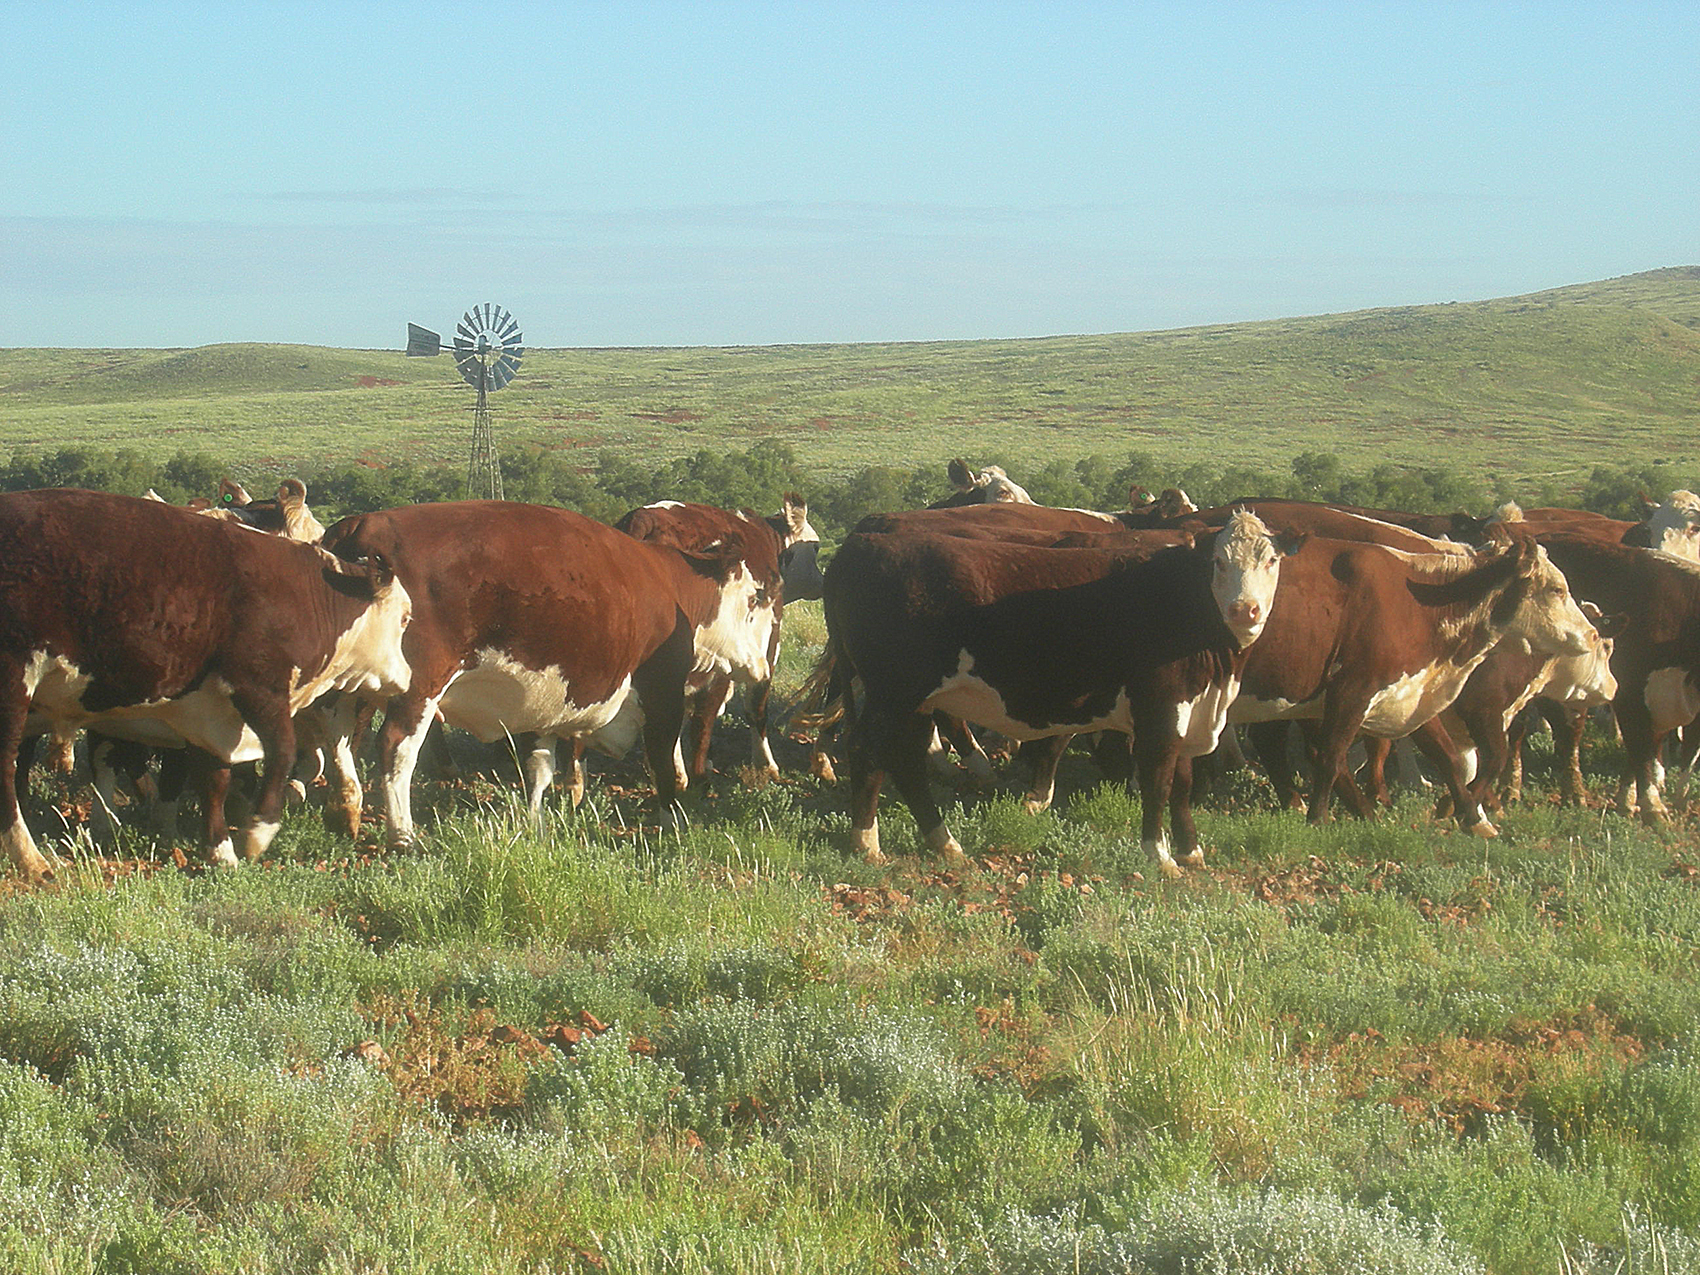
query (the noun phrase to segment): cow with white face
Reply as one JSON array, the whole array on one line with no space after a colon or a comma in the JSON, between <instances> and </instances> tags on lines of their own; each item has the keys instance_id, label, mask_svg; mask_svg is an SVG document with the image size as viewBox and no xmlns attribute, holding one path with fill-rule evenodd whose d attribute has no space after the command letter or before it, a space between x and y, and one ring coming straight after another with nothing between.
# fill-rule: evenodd
<instances>
[{"instance_id":1,"label":"cow with white face","mask_svg":"<svg viewBox=\"0 0 1700 1275\"><path fill-rule=\"evenodd\" d=\"M700 504L664 500L629 512L615 526L636 539L689 552L705 552L718 545L735 543L741 546L745 574L756 586L754 592L744 591L751 605L750 615L728 617L732 626L747 628L754 641L742 644L752 658L739 663L717 658L707 647L729 645L708 632L699 633L698 644L704 653L690 683L689 750L677 760L681 784L705 774L714 721L724 712L737 682L747 687L751 721L751 763L759 773L777 779L779 771L768 741L767 718L773 667L778 658L784 602L821 597L822 578L816 560L820 537L807 519L807 505L800 495L786 494L779 514L764 518L749 510L734 512Z\"/></svg>"},{"instance_id":2,"label":"cow with white face","mask_svg":"<svg viewBox=\"0 0 1700 1275\"><path fill-rule=\"evenodd\" d=\"M826 610L836 679L860 676L866 697L851 733L852 833L856 848L870 861L881 862L876 803L884 774L891 774L931 850L949 860L962 856L929 791L924 760L935 710L1026 740L1103 729L1132 733L1136 740L1145 847L1166 874L1203 861L1189 807L1190 759L1214 748L1248 651L1272 610L1282 560L1298 543L1281 544L1248 512L1193 544L1184 532L1127 533L1116 547L1048 547L922 534L852 533L827 570ZM1162 823L1167 808L1173 832L1174 850Z\"/></svg>"},{"instance_id":3,"label":"cow with white face","mask_svg":"<svg viewBox=\"0 0 1700 1275\"><path fill-rule=\"evenodd\" d=\"M943 509L986 504L1006 503L1030 505L1034 503L1027 491L1008 477L1007 473L998 465L989 466L977 473L971 470L963 460L955 459L948 465L947 474L953 488L953 494L929 506L930 509Z\"/></svg>"},{"instance_id":4,"label":"cow with white face","mask_svg":"<svg viewBox=\"0 0 1700 1275\"><path fill-rule=\"evenodd\" d=\"M1673 490L1660 504L1643 499L1643 524L1648 548L1700 563L1700 497L1688 490Z\"/></svg>"}]
</instances>

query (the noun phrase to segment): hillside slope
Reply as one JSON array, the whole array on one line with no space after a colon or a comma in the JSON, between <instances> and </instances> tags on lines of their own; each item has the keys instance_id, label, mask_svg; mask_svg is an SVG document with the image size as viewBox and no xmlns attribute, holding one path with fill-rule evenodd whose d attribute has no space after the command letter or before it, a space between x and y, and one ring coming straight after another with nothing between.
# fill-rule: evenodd
<instances>
[{"instance_id":1,"label":"hillside slope","mask_svg":"<svg viewBox=\"0 0 1700 1275\"><path fill-rule=\"evenodd\" d=\"M1686 470L1700 463L1700 267L1682 267L1503 299L1145 333L995 341L734 348L530 350L517 381L493 400L500 448L585 449L587 466L604 447L637 461L778 436L831 476L880 461L939 462L953 455L1048 459L1147 452L1167 464L1224 463L1283 466L1300 450L1333 451L1348 468L1384 463L1470 466L1516 478L1583 472L1593 464L1665 461ZM182 451L211 453L238 472L264 474L359 461L463 459L472 397L447 358L407 360L399 352L224 344L193 350L11 351L0 365L0 450L86 445L166 456Z\"/></svg>"}]
</instances>

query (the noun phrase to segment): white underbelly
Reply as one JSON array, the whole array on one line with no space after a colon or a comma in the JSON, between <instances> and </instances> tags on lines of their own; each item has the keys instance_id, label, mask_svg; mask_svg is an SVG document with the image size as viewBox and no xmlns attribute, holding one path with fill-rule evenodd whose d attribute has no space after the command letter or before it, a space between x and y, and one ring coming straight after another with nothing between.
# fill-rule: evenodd
<instances>
[{"instance_id":1,"label":"white underbelly","mask_svg":"<svg viewBox=\"0 0 1700 1275\"><path fill-rule=\"evenodd\" d=\"M447 724L467 731L486 743L532 731L560 737L597 734L615 722L633 695L629 676L608 699L585 704L575 703L573 688L557 667L530 670L499 651L480 651L475 664L458 675L443 692L439 707Z\"/></svg>"},{"instance_id":2,"label":"white underbelly","mask_svg":"<svg viewBox=\"0 0 1700 1275\"><path fill-rule=\"evenodd\" d=\"M64 659L37 654L27 664L25 683L32 696L26 731L67 734L93 725L111 736L159 747L180 747L190 743L234 764L259 759L263 753L258 738L245 724L231 701L230 687L219 678L210 678L199 687L179 697L96 711L85 709L80 701L91 679Z\"/></svg>"},{"instance_id":3,"label":"white underbelly","mask_svg":"<svg viewBox=\"0 0 1700 1275\"><path fill-rule=\"evenodd\" d=\"M1689 724L1700 711L1700 695L1692 678L1682 668L1670 667L1656 670L1648 676L1643 694L1651 717L1654 734L1659 734Z\"/></svg>"}]
</instances>

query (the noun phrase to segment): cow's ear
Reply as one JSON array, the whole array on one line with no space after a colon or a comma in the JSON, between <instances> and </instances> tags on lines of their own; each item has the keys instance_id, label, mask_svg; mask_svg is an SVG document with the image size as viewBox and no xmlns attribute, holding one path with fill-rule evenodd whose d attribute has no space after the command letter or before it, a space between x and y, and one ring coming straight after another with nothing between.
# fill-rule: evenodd
<instances>
[{"instance_id":1,"label":"cow's ear","mask_svg":"<svg viewBox=\"0 0 1700 1275\"><path fill-rule=\"evenodd\" d=\"M1273 541L1277 550L1282 556L1289 557L1297 555L1311 536L1309 531L1288 531L1273 534Z\"/></svg>"},{"instance_id":2,"label":"cow's ear","mask_svg":"<svg viewBox=\"0 0 1700 1275\"><path fill-rule=\"evenodd\" d=\"M974 476L964 461L958 458L950 461L947 470L947 476L954 490L965 492L973 490L976 485Z\"/></svg>"},{"instance_id":3,"label":"cow's ear","mask_svg":"<svg viewBox=\"0 0 1700 1275\"><path fill-rule=\"evenodd\" d=\"M746 546L738 536L728 536L711 542L697 550L676 550L696 573L718 582L727 579L746 555Z\"/></svg>"},{"instance_id":4,"label":"cow's ear","mask_svg":"<svg viewBox=\"0 0 1700 1275\"><path fill-rule=\"evenodd\" d=\"M1596 630L1603 639L1617 639L1628 629L1631 619L1630 613L1624 612L1590 618Z\"/></svg>"},{"instance_id":5,"label":"cow's ear","mask_svg":"<svg viewBox=\"0 0 1700 1275\"><path fill-rule=\"evenodd\" d=\"M304 483L296 478L285 479L278 489L276 498L280 506L286 509L300 508L305 505L307 493Z\"/></svg>"},{"instance_id":6,"label":"cow's ear","mask_svg":"<svg viewBox=\"0 0 1700 1275\"><path fill-rule=\"evenodd\" d=\"M221 480L219 487L219 504L225 506L245 506L251 502L251 498L245 488L238 482L226 478Z\"/></svg>"},{"instance_id":7,"label":"cow's ear","mask_svg":"<svg viewBox=\"0 0 1700 1275\"><path fill-rule=\"evenodd\" d=\"M1660 503L1652 500L1642 491L1638 495L1637 502L1642 519L1648 518L1660 508Z\"/></svg>"}]
</instances>

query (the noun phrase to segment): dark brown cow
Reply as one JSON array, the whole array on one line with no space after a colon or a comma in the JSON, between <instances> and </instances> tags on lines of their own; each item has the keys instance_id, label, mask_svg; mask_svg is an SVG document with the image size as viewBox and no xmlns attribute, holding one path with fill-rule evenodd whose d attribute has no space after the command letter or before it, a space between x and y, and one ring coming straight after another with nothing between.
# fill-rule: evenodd
<instances>
[{"instance_id":1,"label":"dark brown cow","mask_svg":"<svg viewBox=\"0 0 1700 1275\"><path fill-rule=\"evenodd\" d=\"M876 818L880 781L890 772L931 850L952 860L962 855L930 796L923 759L933 711L945 711L1021 740L1109 727L1137 738L1145 846L1167 874L1178 871L1162 823L1168 807L1181 862L1202 861L1186 798L1189 758L1213 747L1247 647L1262 628L1274 597L1283 551L1249 513L1195 547L1130 543L1121 549L1041 548L949 536L853 533L826 571L829 648L841 684L860 676L866 703L851 727L852 829L856 847L869 861L882 861Z\"/></svg>"},{"instance_id":2,"label":"dark brown cow","mask_svg":"<svg viewBox=\"0 0 1700 1275\"><path fill-rule=\"evenodd\" d=\"M1465 681L1499 640L1522 636L1538 651L1583 655L1599 638L1566 589L1564 579L1530 538L1507 538L1496 548L1478 557L1400 552L1378 545L1316 538L1290 569L1262 638L1252 650L1229 720L1239 722L1318 719L1309 816L1314 823L1326 820L1334 787L1346 780L1345 757L1358 731L1392 739L1414 732L1454 700ZM1459 784L1453 796L1461 821L1486 836L1494 831ZM1460 775L1456 757L1439 755L1449 776ZM1417 739L1426 752L1438 745L1438 734Z\"/></svg>"},{"instance_id":3,"label":"dark brown cow","mask_svg":"<svg viewBox=\"0 0 1700 1275\"><path fill-rule=\"evenodd\" d=\"M1611 665L1619 686L1613 704L1627 759L1619 803L1626 814L1638 811L1650 823L1669 817L1662 800L1663 768L1658 757L1665 737L1700 714L1700 568L1669 554L1652 553L1570 525L1554 529L1534 528L1542 546L1565 574L1577 596L1589 600L1608 613L1628 617L1617 639Z\"/></svg>"},{"instance_id":4,"label":"dark brown cow","mask_svg":"<svg viewBox=\"0 0 1700 1275\"><path fill-rule=\"evenodd\" d=\"M258 857L275 833L296 744L292 715L326 690L339 689L388 696L408 684L399 641L411 604L386 567L340 561L317 549L235 527L147 500L86 491L52 490L0 495L0 727L0 833L15 867L32 877L48 871L19 814L14 778L18 745L25 736L98 724L105 733L168 746L194 745L228 762L264 755L264 777L253 823L242 835L245 857ZM235 853L227 838L211 847L216 862L235 863Z\"/></svg>"},{"instance_id":5,"label":"dark brown cow","mask_svg":"<svg viewBox=\"0 0 1700 1275\"><path fill-rule=\"evenodd\" d=\"M690 744L683 769L693 780L706 772L713 725L730 700L735 680L747 686L751 725L751 762L757 771L776 779L780 773L768 740L768 706L773 668L778 660L784 602L821 597L822 578L815 560L820 538L807 520L807 506L800 496L787 494L780 513L765 519L748 510L734 513L711 506L670 501L658 502L629 512L616 525L617 529L644 541L691 552L706 552L721 544L742 543L745 565L758 586L757 599L774 598L771 631L764 646L765 658L760 668L724 667L711 654L698 662L704 666L693 676L690 688Z\"/></svg>"},{"instance_id":6,"label":"dark brown cow","mask_svg":"<svg viewBox=\"0 0 1700 1275\"><path fill-rule=\"evenodd\" d=\"M536 808L554 775L554 743L561 739L587 739L622 755L641 734L661 801L670 803L680 787L673 762L684 714L686 678L699 663L699 651L732 667L762 668L775 599L757 599L758 585L739 556L743 546L724 546L713 554L692 555L640 541L568 510L509 502L475 501L406 507L346 518L326 531L325 547L346 558L383 555L415 598L415 616L402 645L414 677L407 691L389 702L380 742L381 782L391 844L406 845L414 840L409 787L420 743L435 714L487 742L534 733L538 741L525 760L532 807Z\"/></svg>"}]
</instances>

